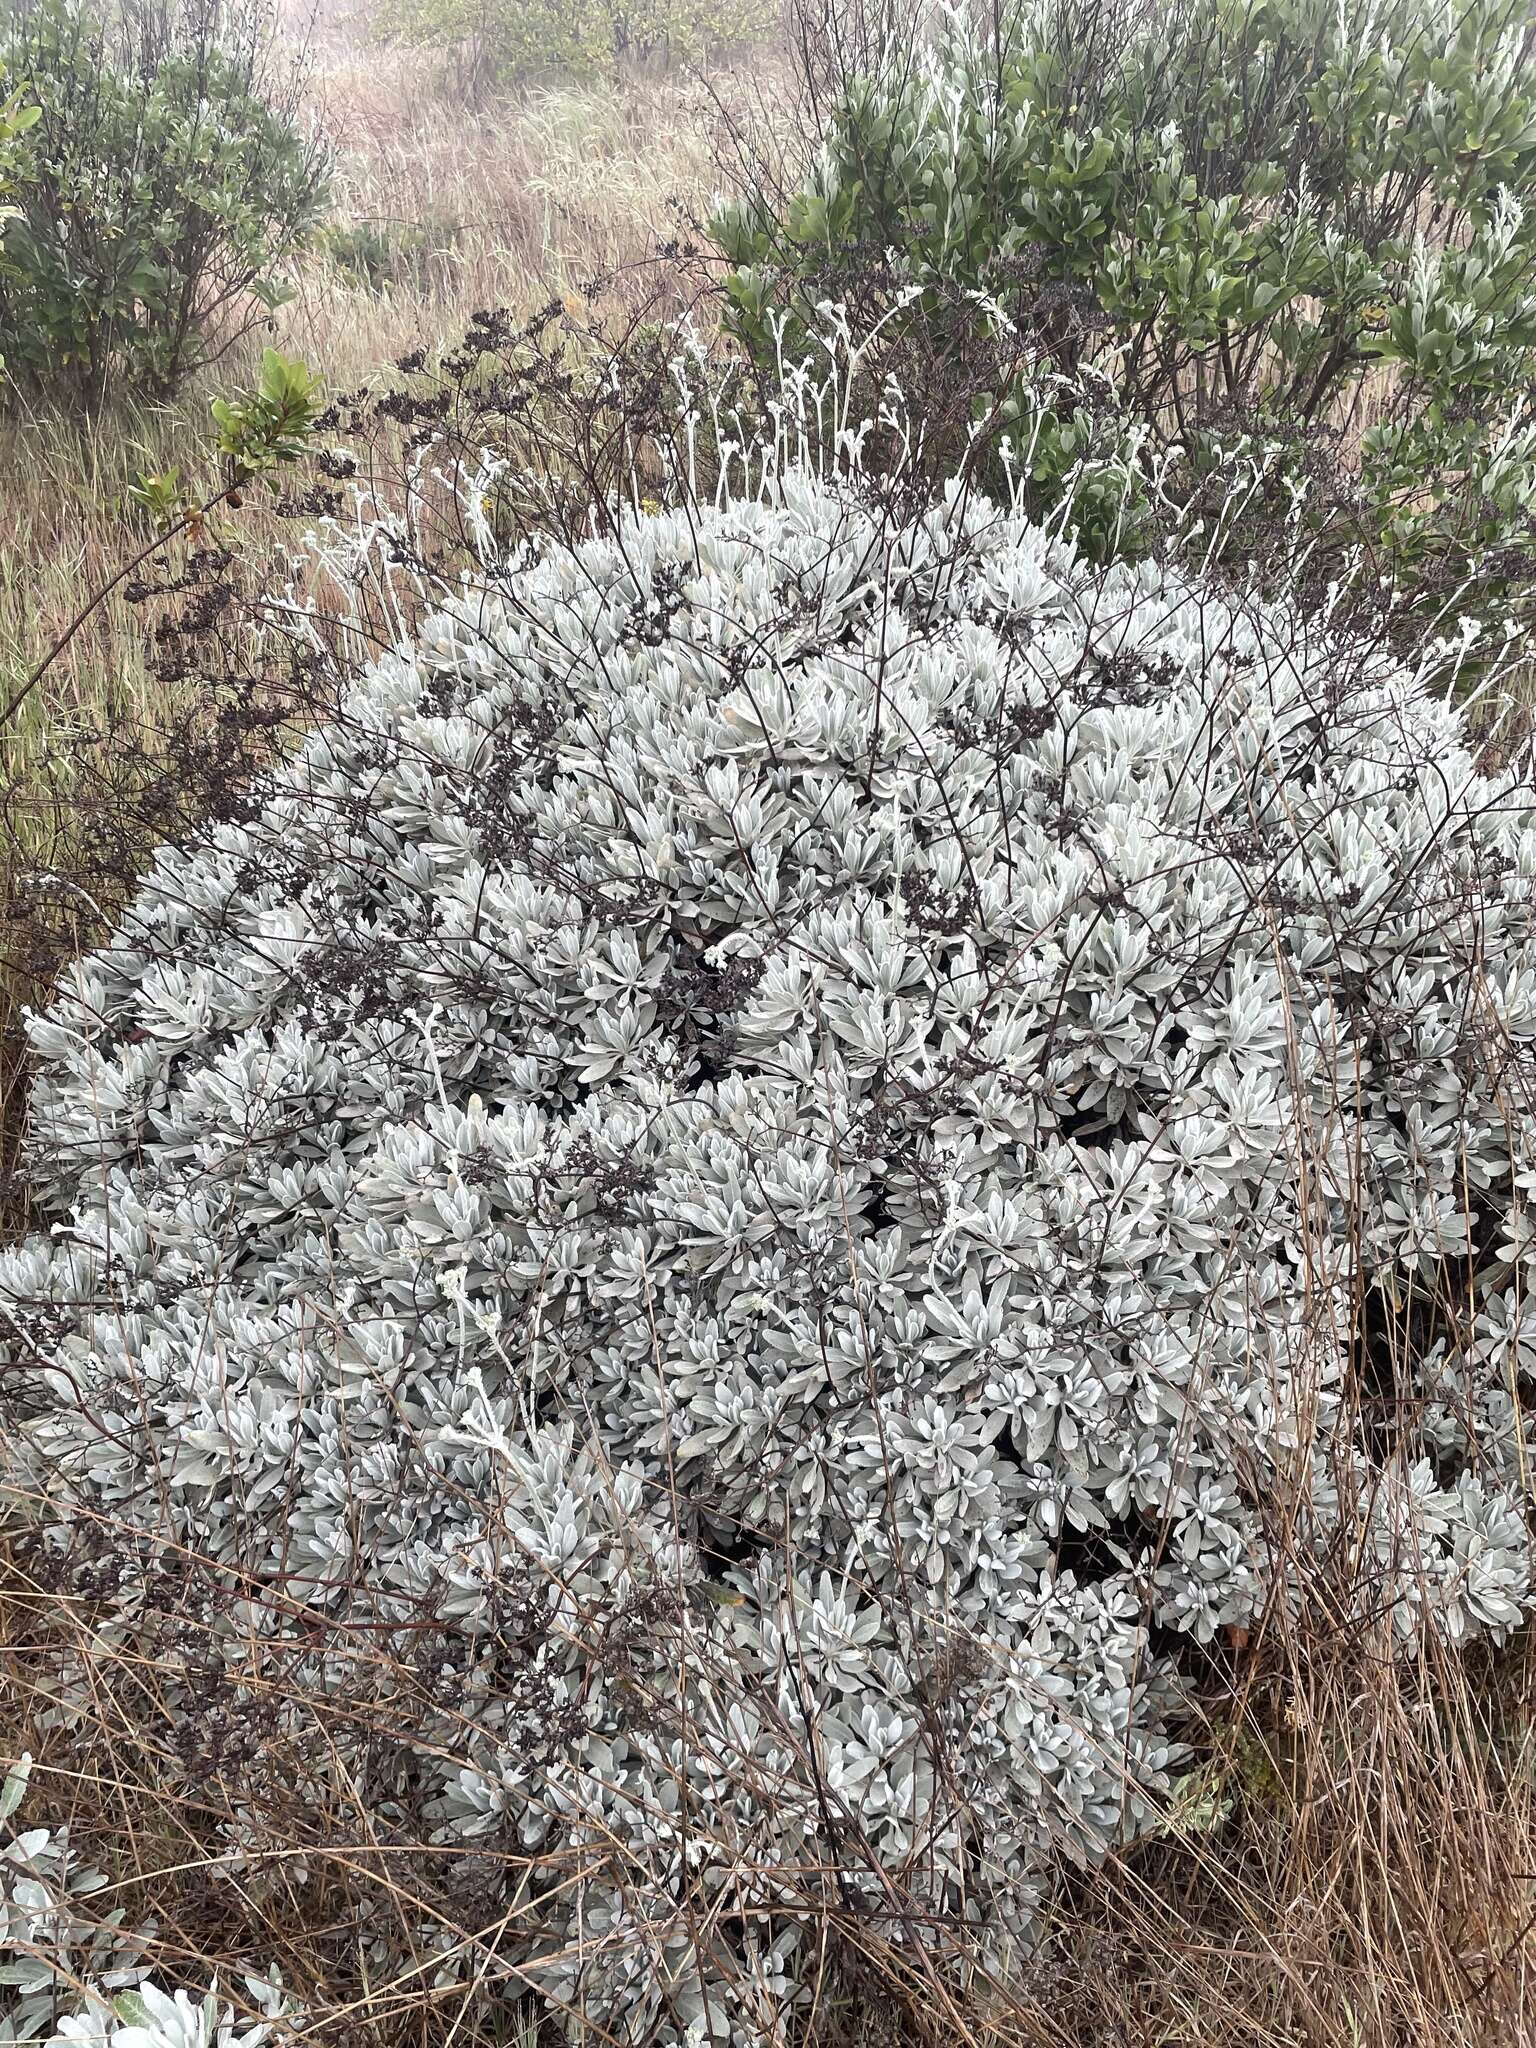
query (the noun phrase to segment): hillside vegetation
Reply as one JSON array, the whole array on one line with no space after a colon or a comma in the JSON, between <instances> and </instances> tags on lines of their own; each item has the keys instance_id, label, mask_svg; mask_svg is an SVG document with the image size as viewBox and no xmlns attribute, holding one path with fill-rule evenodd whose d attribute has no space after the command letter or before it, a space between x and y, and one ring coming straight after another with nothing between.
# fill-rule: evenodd
<instances>
[{"instance_id":1,"label":"hillside vegetation","mask_svg":"<svg viewBox=\"0 0 1536 2048\"><path fill-rule=\"evenodd\" d=\"M0 2045L751 2048L1073 2043L1075 2048L1515 2048L1536 2034L1535 1333L1536 761L1529 707L1536 613L1536 32L1524 0L1185 0L974 7L416 0L301 18L237 0L0 0L0 1167Z\"/></svg>"}]
</instances>

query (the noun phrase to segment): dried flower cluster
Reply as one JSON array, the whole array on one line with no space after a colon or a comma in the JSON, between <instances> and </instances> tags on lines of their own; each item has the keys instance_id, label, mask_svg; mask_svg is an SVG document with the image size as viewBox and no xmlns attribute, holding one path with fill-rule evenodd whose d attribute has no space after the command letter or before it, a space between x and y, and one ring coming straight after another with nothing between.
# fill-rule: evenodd
<instances>
[{"instance_id":1,"label":"dried flower cluster","mask_svg":"<svg viewBox=\"0 0 1536 2048\"><path fill-rule=\"evenodd\" d=\"M1411 1630L1506 1631L1532 1600L1524 1472L1536 1001L1536 818L1528 782L1478 769L1457 714L1369 649L1161 565L1090 567L1061 539L957 490L907 521L880 515L853 488L791 474L757 500L626 520L609 536L537 551L378 664L267 786L251 815L161 852L109 946L74 967L34 1031L33 1173L52 1227L0 1258L14 1485L205 1561L229 1589L231 1657L264 1643L296 1700L344 1702L387 1665L390 1716L337 1713L326 1753L387 1831L418 1825L449 1858L496 1854L476 1971L500 1963L608 2039L769 2040L818 1967L810 1925L829 1911L935 1948L963 1927L992 1963L1023 1937L1058 1856L1093 1857L1151 1822L1176 1749L1180 1663L1363 1547L1374 1569L1342 1576Z\"/></svg>"}]
</instances>

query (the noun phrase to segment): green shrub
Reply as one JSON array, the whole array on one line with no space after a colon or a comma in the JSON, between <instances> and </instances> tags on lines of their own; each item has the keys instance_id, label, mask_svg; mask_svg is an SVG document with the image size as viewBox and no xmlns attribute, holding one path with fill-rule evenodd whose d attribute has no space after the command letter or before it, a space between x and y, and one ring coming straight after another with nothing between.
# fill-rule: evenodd
<instances>
[{"instance_id":1,"label":"green shrub","mask_svg":"<svg viewBox=\"0 0 1536 2048\"><path fill-rule=\"evenodd\" d=\"M275 76L269 18L250 0L153 0L146 8L96 15L68 0L19 0L0 24L0 62L24 84L38 112L5 234L0 283L0 350L12 379L36 392L97 404L120 382L148 396L163 396L280 301L282 265L313 227L324 200L325 167L322 149L299 125L293 76Z\"/></svg>"},{"instance_id":2,"label":"green shrub","mask_svg":"<svg viewBox=\"0 0 1536 2048\"><path fill-rule=\"evenodd\" d=\"M0 208L8 207L11 195L20 178L24 161L22 137L39 119L40 110L28 102L21 89L6 91L6 72L0 66ZM0 222L9 217L8 213L0 212Z\"/></svg>"},{"instance_id":3,"label":"green shrub","mask_svg":"<svg viewBox=\"0 0 1536 2048\"><path fill-rule=\"evenodd\" d=\"M936 356L986 362L1002 329L1024 337L1035 374L1002 393L981 387L970 411L1008 429L1043 495L1077 489L1081 525L1123 524L1127 449L1189 502L1223 446L1263 453L1271 508L1304 480L1334 542L1360 550L1438 604L1468 574L1517 584L1536 506L1536 80L1523 64L1526 0L1459 0L1449 11L1406 0L1181 0L1133 23L1095 0L1014 5L985 37L951 16L920 54L897 45L836 79L824 149L798 191L758 191L718 216L736 327L761 357L797 349L828 297ZM1053 380L1103 403L1040 401Z\"/></svg>"},{"instance_id":4,"label":"green shrub","mask_svg":"<svg viewBox=\"0 0 1536 2048\"><path fill-rule=\"evenodd\" d=\"M403 283L429 284L442 268L442 260L458 240L458 231L451 226L439 228L416 224L380 225L369 222L331 222L319 231L316 242L342 280L354 288L379 297Z\"/></svg>"},{"instance_id":5,"label":"green shrub","mask_svg":"<svg viewBox=\"0 0 1536 2048\"><path fill-rule=\"evenodd\" d=\"M28 102L20 89L7 91L5 70L0 66L0 275L5 270L4 231L7 222L19 215L13 202L15 191L20 182L25 162L24 135L38 121L40 110ZM4 371L4 358L0 355L0 372Z\"/></svg>"},{"instance_id":6,"label":"green shrub","mask_svg":"<svg viewBox=\"0 0 1536 2048\"><path fill-rule=\"evenodd\" d=\"M449 58L458 88L476 96L517 76L535 72L600 73L624 62L699 62L764 35L773 15L772 0L384 0L375 18L381 34L415 45L439 48Z\"/></svg>"}]
</instances>

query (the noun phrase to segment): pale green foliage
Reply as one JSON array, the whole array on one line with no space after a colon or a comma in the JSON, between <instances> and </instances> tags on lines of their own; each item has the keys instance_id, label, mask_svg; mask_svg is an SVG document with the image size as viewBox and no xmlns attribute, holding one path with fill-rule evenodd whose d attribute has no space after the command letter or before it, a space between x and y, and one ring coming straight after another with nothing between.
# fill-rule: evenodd
<instances>
[{"instance_id":1,"label":"pale green foliage","mask_svg":"<svg viewBox=\"0 0 1536 2048\"><path fill-rule=\"evenodd\" d=\"M1529 547L1536 504L1536 97L1523 55L1530 13L1515 0L1462 0L1449 10L1389 0L1174 0L1128 29L1096 0L1034 0L1011 7L991 40L950 17L924 55L893 47L867 74L845 76L818 164L793 195L752 194L719 217L739 329L761 355L795 345L821 299L858 297L865 313L911 289L904 328L925 325L953 355L977 357L1001 325L1016 328L1048 374L1101 381L1108 410L1151 457L1178 448L1186 499L1239 439L1288 472L1351 482L1313 499L1347 515L1332 532L1440 596L1493 550ZM1083 419L1054 400L1042 417L1016 389L1000 410L1047 490L1074 474L1086 446ZM1505 587L1519 588L1518 562L1501 571Z\"/></svg>"},{"instance_id":2,"label":"pale green foliage","mask_svg":"<svg viewBox=\"0 0 1536 2048\"><path fill-rule=\"evenodd\" d=\"M0 132L0 209L0 221L15 210L7 205L21 170L24 135L37 124L41 109L28 102L21 88L5 93L6 75L4 67L0 66Z\"/></svg>"}]
</instances>

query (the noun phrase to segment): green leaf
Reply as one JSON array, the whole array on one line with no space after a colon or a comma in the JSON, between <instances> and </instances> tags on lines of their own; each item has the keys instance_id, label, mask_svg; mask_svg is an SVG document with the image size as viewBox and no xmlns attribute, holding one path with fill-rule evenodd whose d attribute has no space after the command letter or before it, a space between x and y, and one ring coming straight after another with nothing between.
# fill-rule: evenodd
<instances>
[{"instance_id":1,"label":"green leaf","mask_svg":"<svg viewBox=\"0 0 1536 2048\"><path fill-rule=\"evenodd\" d=\"M25 1751L8 1773L0 1790L0 1821L7 1821L14 1815L21 1803L27 1787L32 1767L32 1756Z\"/></svg>"}]
</instances>

